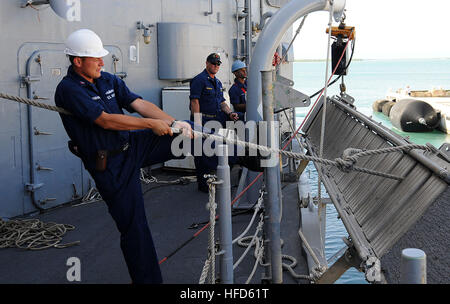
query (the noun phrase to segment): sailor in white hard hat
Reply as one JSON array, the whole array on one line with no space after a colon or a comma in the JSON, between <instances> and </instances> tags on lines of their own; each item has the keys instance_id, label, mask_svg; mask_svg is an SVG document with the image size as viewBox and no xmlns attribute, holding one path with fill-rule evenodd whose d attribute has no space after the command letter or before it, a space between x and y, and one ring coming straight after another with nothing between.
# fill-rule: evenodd
<instances>
[{"instance_id":1,"label":"sailor in white hard hat","mask_svg":"<svg viewBox=\"0 0 450 304\"><path fill-rule=\"evenodd\" d=\"M80 157L84 165L95 181L97 189L108 206L109 212L113 218L120 232L121 248L133 283L161 283L162 279L159 264L145 212L140 179L140 168L163 162L176 157L171 152L171 144L174 138L171 127L183 129L186 136L192 136L191 124L179 121L164 112L155 105L129 90L123 80L112 74L100 71L104 65L102 57L108 54L97 34L86 28L74 32L67 38L65 51L72 63L67 74L58 85L55 94L55 104L69 111L72 115L60 114L63 124L71 140L69 146L70 150ZM142 117L124 115L123 109L139 113Z\"/></svg>"}]
</instances>

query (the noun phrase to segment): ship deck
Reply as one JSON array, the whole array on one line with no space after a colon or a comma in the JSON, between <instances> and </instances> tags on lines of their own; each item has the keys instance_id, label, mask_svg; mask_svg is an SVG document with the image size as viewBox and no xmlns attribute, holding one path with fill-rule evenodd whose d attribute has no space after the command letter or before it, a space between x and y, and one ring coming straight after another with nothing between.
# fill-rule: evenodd
<instances>
[{"instance_id":1,"label":"ship deck","mask_svg":"<svg viewBox=\"0 0 450 304\"><path fill-rule=\"evenodd\" d=\"M53 248L41 250L27 250L15 248L0 249L0 284L60 284L69 283L66 276L69 266L65 265L69 257L78 257L81 263L81 283L90 284L127 284L131 282L120 248L119 241L120 236L111 217L108 213L106 204L101 201L76 206L74 202L30 217L46 222L53 222L74 225L75 229L67 232L61 243L80 241L79 245L61 249ZM160 260L171 253L196 233L209 218L209 211L205 208L209 194L198 192L196 182L184 185L143 184L146 213L157 251ZM208 228L160 265L165 284L197 284L207 255ZM293 257L298 261L294 271L298 274L308 275L306 260L302 254L301 243L297 233L299 225L299 214L297 200L297 183L283 184L283 217L281 229L281 236L284 241L282 253ZM251 272L255 261L252 249L234 272L234 283L243 285ZM233 238L241 234L252 217L253 211L233 216ZM173 180L188 174L157 169L152 172L159 180ZM283 274L283 283L292 284L305 284L309 281L295 279L284 269ZM237 168L232 169L232 197L234 197L239 182ZM259 266L250 284L260 284L264 271L263 267ZM232 248L234 261L238 259L245 249L236 245ZM256 220L247 235L253 235L256 228ZM200 223L196 229L189 229L194 223ZM216 272L220 269L216 259ZM216 225L216 239L219 234Z\"/></svg>"}]
</instances>

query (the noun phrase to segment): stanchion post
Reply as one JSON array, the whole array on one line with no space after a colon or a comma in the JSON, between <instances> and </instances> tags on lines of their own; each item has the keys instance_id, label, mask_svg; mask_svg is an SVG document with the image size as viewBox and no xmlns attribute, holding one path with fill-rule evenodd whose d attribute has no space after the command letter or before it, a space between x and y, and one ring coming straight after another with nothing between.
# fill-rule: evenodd
<instances>
[{"instance_id":1,"label":"stanchion post","mask_svg":"<svg viewBox=\"0 0 450 304\"><path fill-rule=\"evenodd\" d=\"M223 284L233 284L233 263L232 240L232 227L231 204L230 168L228 164L228 149L227 145L220 144L218 147L218 155L217 178L222 182L217 185L218 205L220 219L219 224L220 255L220 282Z\"/></svg>"},{"instance_id":2,"label":"stanchion post","mask_svg":"<svg viewBox=\"0 0 450 304\"><path fill-rule=\"evenodd\" d=\"M281 247L280 224L280 189L279 178L280 172L279 161L273 161L273 164L265 168L265 180L267 195L267 202L266 207L268 224L264 226L268 229L267 233L270 253L271 273L272 284L281 284L283 280L282 275L282 260ZM279 148L278 135L278 131L274 123L274 118L273 107L274 103L273 88L273 71L261 71L262 87L262 93L263 115L264 120L267 125L267 143L269 147ZM270 158L277 157L277 155L272 154Z\"/></svg>"},{"instance_id":3,"label":"stanchion post","mask_svg":"<svg viewBox=\"0 0 450 304\"><path fill-rule=\"evenodd\" d=\"M427 284L426 267L426 256L425 252L419 249L413 248L402 249L401 262L401 271L400 284Z\"/></svg>"}]
</instances>

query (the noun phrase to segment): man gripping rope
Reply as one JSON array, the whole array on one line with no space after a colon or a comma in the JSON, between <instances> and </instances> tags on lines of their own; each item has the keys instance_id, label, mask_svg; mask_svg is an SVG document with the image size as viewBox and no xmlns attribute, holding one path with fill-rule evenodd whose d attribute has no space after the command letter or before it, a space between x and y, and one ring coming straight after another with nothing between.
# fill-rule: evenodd
<instances>
[{"instance_id":1,"label":"man gripping rope","mask_svg":"<svg viewBox=\"0 0 450 304\"><path fill-rule=\"evenodd\" d=\"M130 91L123 81L114 75L101 71L104 64L102 58L109 53L104 48L101 40L92 30L82 29L74 32L67 38L65 52L69 57L71 64L65 77L58 85L55 94L55 104L69 111L73 115L60 115L65 129L71 140L70 150L77 154L94 180L97 188L108 207L109 212L114 220L120 233L120 245L133 283L162 283L162 278L152 237L146 218L140 178L140 168L163 162L176 157L171 153L171 143L174 138L171 127L182 129L185 136L193 137L190 123L178 121L138 95ZM122 109L138 113L143 117L125 116Z\"/></svg>"}]
</instances>

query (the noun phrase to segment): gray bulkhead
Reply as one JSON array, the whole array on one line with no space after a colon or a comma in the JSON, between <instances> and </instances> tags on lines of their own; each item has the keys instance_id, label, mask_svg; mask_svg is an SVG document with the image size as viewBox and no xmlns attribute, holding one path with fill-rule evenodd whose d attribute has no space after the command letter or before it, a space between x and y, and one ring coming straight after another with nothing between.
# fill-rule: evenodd
<instances>
[{"instance_id":1,"label":"gray bulkhead","mask_svg":"<svg viewBox=\"0 0 450 304\"><path fill-rule=\"evenodd\" d=\"M245 54L245 18L236 19L236 3L240 16L247 1L213 0L96 0L90 1L80 0L80 21L69 22L57 16L48 5L22 7L26 0L5 0L0 7L1 35L0 53L2 60L0 67L0 92L33 99L53 105L55 87L66 74L69 62L63 52L65 39L72 32L81 28L89 28L97 33L110 53L105 59L104 70L122 77L130 89L162 108L162 89L167 87L188 86L188 82L180 82L193 77L204 69L206 56L212 52L220 52L223 63L218 75L227 92L233 81L233 76L230 70L234 60ZM68 138L57 113L2 99L0 103L0 143L2 151L0 155L0 191L2 195L0 217L9 218L56 206L81 197L94 185L79 159L70 153L67 147ZM288 1L258 1L251 1L254 44L258 36L257 26L261 23L263 13L276 11L278 6ZM292 79L292 62L281 66L281 75ZM146 44L143 36L144 30L136 28L139 21L150 31L150 43ZM283 41L289 42L293 30L288 30ZM187 95L185 100L180 100L187 108L188 102ZM287 60L293 61L292 52ZM235 41L239 35L239 47Z\"/></svg>"}]
</instances>

